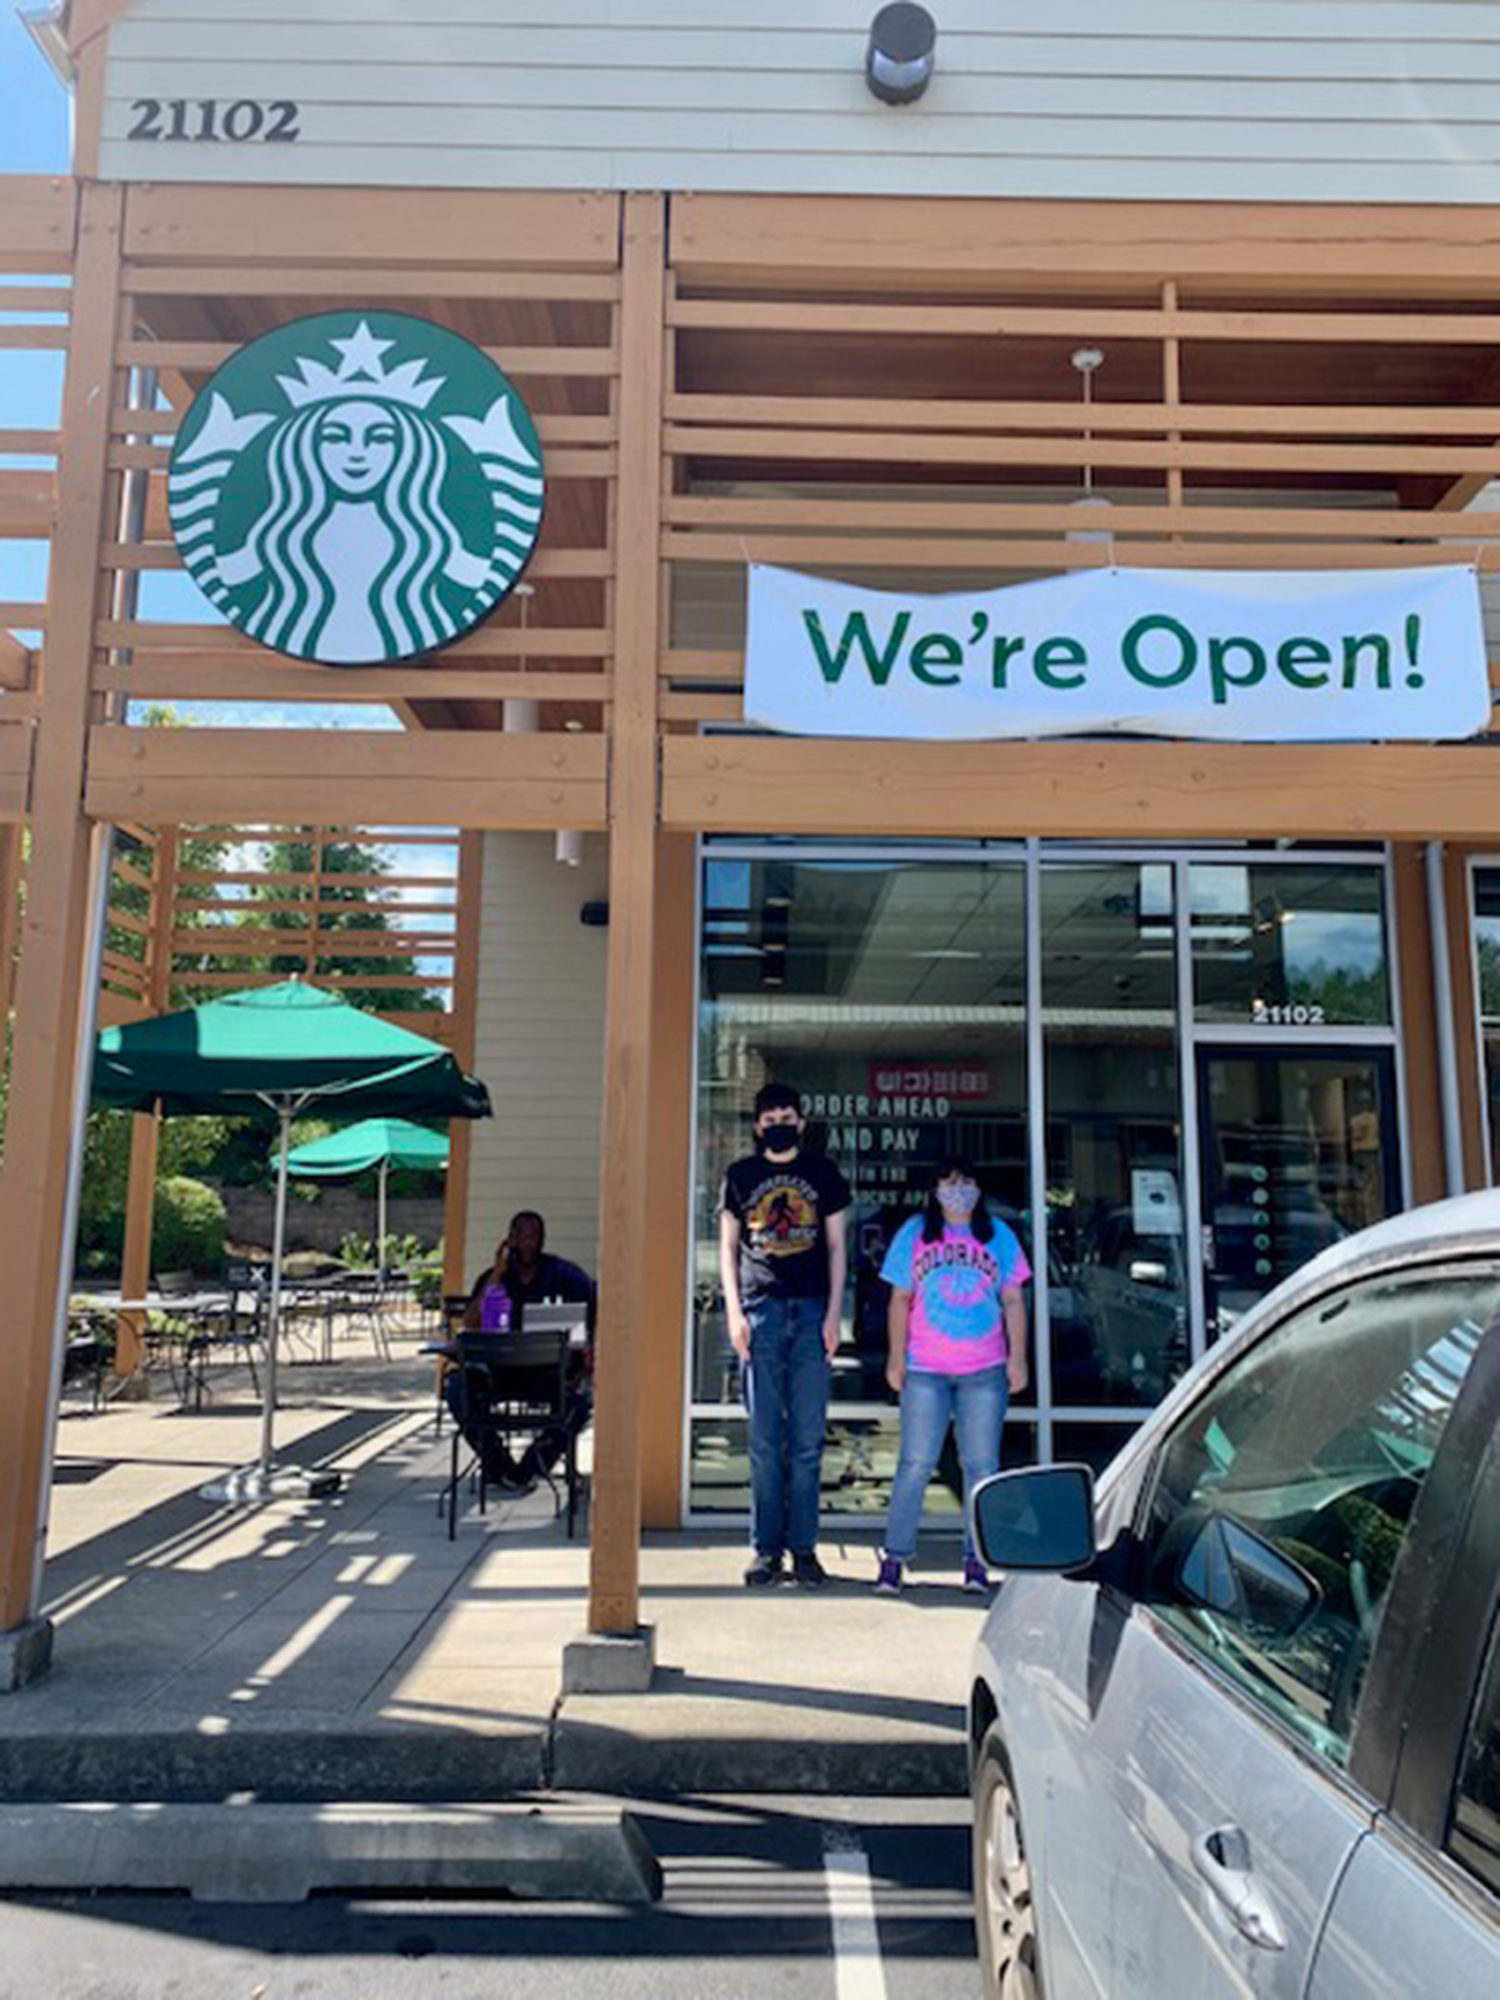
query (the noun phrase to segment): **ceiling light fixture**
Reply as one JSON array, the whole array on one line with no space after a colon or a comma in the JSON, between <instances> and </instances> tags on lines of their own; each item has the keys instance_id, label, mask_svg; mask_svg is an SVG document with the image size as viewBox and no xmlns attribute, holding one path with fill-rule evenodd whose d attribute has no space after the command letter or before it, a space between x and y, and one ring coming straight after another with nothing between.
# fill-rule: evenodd
<instances>
[{"instance_id":1,"label":"ceiling light fixture","mask_svg":"<svg viewBox=\"0 0 1500 2000\"><path fill-rule=\"evenodd\" d=\"M1110 507L1109 498L1094 491L1094 474L1091 456L1092 446L1091 412L1093 403L1093 377L1104 361L1103 349L1095 347L1079 347L1070 356L1072 366L1080 377L1083 409L1082 439L1084 444L1083 493L1074 505L1080 508L1102 509ZM1075 543L1111 543L1113 531L1105 530L1070 530L1067 539Z\"/></svg>"}]
</instances>

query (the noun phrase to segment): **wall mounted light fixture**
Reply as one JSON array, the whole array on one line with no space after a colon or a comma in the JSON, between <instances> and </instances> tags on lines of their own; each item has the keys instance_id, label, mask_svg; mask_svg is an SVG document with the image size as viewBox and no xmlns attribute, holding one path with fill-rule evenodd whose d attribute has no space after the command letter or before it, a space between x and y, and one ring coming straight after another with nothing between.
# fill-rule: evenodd
<instances>
[{"instance_id":1,"label":"wall mounted light fixture","mask_svg":"<svg viewBox=\"0 0 1500 2000\"><path fill-rule=\"evenodd\" d=\"M869 89L880 101L894 105L911 104L923 94L934 74L937 28L931 14L922 5L901 3L882 6L872 22L866 56L866 78Z\"/></svg>"}]
</instances>

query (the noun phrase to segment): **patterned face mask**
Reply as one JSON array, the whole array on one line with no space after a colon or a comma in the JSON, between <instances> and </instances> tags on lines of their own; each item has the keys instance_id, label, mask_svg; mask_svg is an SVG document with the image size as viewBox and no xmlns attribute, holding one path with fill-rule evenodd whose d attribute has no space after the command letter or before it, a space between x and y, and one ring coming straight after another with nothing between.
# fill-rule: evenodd
<instances>
[{"instance_id":1,"label":"patterned face mask","mask_svg":"<svg viewBox=\"0 0 1500 2000\"><path fill-rule=\"evenodd\" d=\"M957 1180L941 1183L936 1191L938 1203L945 1218L953 1222L966 1222L977 1207L980 1191L976 1183L971 1180Z\"/></svg>"}]
</instances>

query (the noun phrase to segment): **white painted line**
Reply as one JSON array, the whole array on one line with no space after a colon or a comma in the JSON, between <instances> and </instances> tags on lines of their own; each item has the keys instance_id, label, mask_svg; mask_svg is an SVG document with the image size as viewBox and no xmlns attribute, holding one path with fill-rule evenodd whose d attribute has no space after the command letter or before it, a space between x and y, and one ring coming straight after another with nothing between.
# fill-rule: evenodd
<instances>
[{"instance_id":1,"label":"white painted line","mask_svg":"<svg viewBox=\"0 0 1500 2000\"><path fill-rule=\"evenodd\" d=\"M830 1911L835 1964L837 2000L887 2000L868 1857L852 1828L829 1826L824 1829L824 1868Z\"/></svg>"}]
</instances>

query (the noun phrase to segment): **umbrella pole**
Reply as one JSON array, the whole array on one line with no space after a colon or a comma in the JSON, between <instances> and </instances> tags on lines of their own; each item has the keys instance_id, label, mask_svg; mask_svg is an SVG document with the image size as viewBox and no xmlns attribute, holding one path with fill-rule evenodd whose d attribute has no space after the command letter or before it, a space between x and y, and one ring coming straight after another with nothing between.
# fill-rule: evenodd
<instances>
[{"instance_id":1,"label":"umbrella pole","mask_svg":"<svg viewBox=\"0 0 1500 2000\"><path fill-rule=\"evenodd\" d=\"M273 1444L277 1389L277 1357L282 1285L282 1269L288 1189L288 1159L292 1113L288 1105L279 1106L280 1136L273 1236L271 1290L268 1310L266 1388L263 1406L259 1464L262 1475L269 1473L273 1460Z\"/></svg>"},{"instance_id":2,"label":"umbrella pole","mask_svg":"<svg viewBox=\"0 0 1500 2000\"><path fill-rule=\"evenodd\" d=\"M381 1160L378 1170L378 1196L376 1261L378 1289L383 1296L386 1275L385 1264L385 1249L387 1226L387 1180L389 1168L389 1160Z\"/></svg>"}]
</instances>

